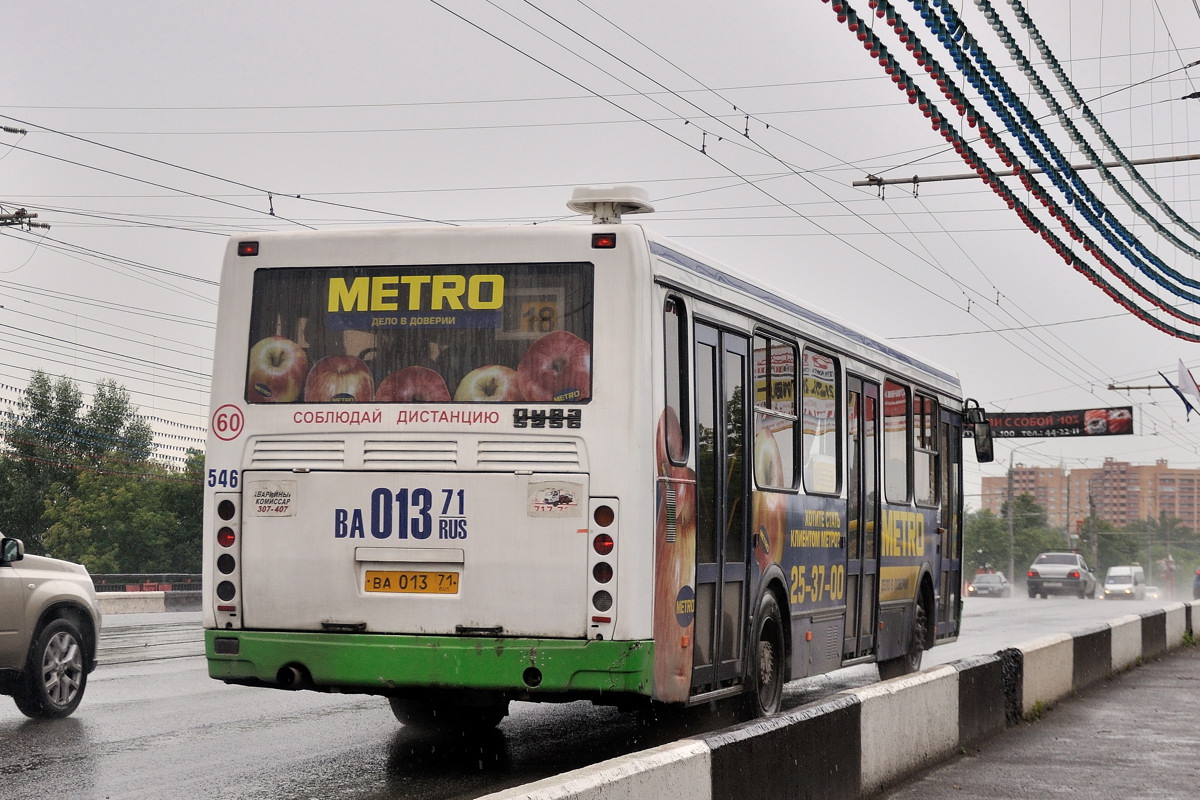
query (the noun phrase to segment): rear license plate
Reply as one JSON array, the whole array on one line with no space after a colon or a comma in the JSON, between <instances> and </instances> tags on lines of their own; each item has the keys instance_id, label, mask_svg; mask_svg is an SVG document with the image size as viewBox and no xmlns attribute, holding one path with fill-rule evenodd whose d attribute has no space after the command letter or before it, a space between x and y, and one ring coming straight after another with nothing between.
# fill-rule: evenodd
<instances>
[{"instance_id":1,"label":"rear license plate","mask_svg":"<svg viewBox=\"0 0 1200 800\"><path fill-rule=\"evenodd\" d=\"M1060 581L1045 581L1042 586L1057 588L1062 586L1064 584Z\"/></svg>"},{"instance_id":2,"label":"rear license plate","mask_svg":"<svg viewBox=\"0 0 1200 800\"><path fill-rule=\"evenodd\" d=\"M368 592L393 593L445 594L457 594L459 586L459 572L370 570L366 570L364 590Z\"/></svg>"}]
</instances>

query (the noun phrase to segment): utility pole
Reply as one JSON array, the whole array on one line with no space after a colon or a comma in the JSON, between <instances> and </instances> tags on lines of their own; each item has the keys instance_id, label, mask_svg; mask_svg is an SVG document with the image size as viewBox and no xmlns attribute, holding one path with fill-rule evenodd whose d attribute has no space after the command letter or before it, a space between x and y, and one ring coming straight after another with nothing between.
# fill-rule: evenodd
<instances>
[{"instance_id":1,"label":"utility pole","mask_svg":"<svg viewBox=\"0 0 1200 800\"><path fill-rule=\"evenodd\" d=\"M1012 457L1010 453L1010 463L1008 472L1007 499L1007 517L1008 551L1009 556L1008 571L1007 575L1010 582L1015 581L1014 525L1013 492L1013 474Z\"/></svg>"},{"instance_id":2,"label":"utility pole","mask_svg":"<svg viewBox=\"0 0 1200 800\"><path fill-rule=\"evenodd\" d=\"M2 207L0 207L0 227L9 227L16 226L28 229L37 228L50 229L49 224L34 222L38 215L29 213L25 208L18 208L15 212L5 213ZM7 133L23 136L27 134L26 129L4 125L0 125L0 131Z\"/></svg>"}]
</instances>

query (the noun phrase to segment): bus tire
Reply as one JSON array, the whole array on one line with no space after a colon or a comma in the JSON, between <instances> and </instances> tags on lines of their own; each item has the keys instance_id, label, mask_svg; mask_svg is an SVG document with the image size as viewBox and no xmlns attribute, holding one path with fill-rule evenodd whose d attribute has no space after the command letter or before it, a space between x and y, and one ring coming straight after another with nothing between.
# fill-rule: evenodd
<instances>
[{"instance_id":1,"label":"bus tire","mask_svg":"<svg viewBox=\"0 0 1200 800\"><path fill-rule=\"evenodd\" d=\"M760 601L754 629L755 635L746 682L748 689L747 704L749 713L754 717L774 715L781 709L783 689L786 678L786 639L781 610L773 593L767 591Z\"/></svg>"},{"instance_id":2,"label":"bus tire","mask_svg":"<svg viewBox=\"0 0 1200 800\"><path fill-rule=\"evenodd\" d=\"M427 730L447 730L480 731L495 728L508 713L509 702L503 699L479 703L462 703L443 697L421 697L405 696L389 698L390 707L397 720L404 725Z\"/></svg>"},{"instance_id":3,"label":"bus tire","mask_svg":"<svg viewBox=\"0 0 1200 800\"><path fill-rule=\"evenodd\" d=\"M927 622L928 616L924 603L920 602L915 605L915 610L908 651L905 655L899 657L878 662L878 670L882 680L887 680L905 675L912 674L920 670L927 631Z\"/></svg>"}]
</instances>

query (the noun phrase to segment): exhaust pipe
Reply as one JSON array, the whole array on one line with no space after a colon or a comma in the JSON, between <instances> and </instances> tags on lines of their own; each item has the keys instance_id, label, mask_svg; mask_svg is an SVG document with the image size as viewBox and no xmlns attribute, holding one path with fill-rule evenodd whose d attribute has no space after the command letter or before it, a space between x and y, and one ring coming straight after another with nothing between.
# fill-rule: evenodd
<instances>
[{"instance_id":1,"label":"exhaust pipe","mask_svg":"<svg viewBox=\"0 0 1200 800\"><path fill-rule=\"evenodd\" d=\"M277 682L282 688L294 690L309 688L312 686L312 681L306 670L302 666L294 665L288 665L281 668L278 672L276 678Z\"/></svg>"}]
</instances>

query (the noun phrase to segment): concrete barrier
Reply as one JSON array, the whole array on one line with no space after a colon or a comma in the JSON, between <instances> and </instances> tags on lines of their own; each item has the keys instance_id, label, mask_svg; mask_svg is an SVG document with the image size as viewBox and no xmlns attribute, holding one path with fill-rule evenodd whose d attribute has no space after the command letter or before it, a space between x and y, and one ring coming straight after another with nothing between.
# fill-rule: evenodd
<instances>
[{"instance_id":1,"label":"concrete barrier","mask_svg":"<svg viewBox=\"0 0 1200 800\"><path fill-rule=\"evenodd\" d=\"M688 800L777 800L781 798L819 798L823 800L852 800L878 793L1019 722L1039 705L1048 706L1101 680L1182 644L1185 636L1195 634L1192 612L1198 603L1176 603L1146 614L1120 617L1103 626L1077 633L1049 636L990 655L978 656L925 670L920 673L848 691L769 718L752 721L696 739L666 745L487 796L485 800L586 800L676 797Z\"/></svg>"},{"instance_id":2,"label":"concrete barrier","mask_svg":"<svg viewBox=\"0 0 1200 800\"><path fill-rule=\"evenodd\" d=\"M1009 686L1005 661L1000 655L974 657L957 661L950 664L959 671L957 707L959 746L969 747L1005 729L1010 718L1009 705L1005 698L1013 693ZM1019 708L1019 700L1014 704Z\"/></svg>"},{"instance_id":3,"label":"concrete barrier","mask_svg":"<svg viewBox=\"0 0 1200 800\"><path fill-rule=\"evenodd\" d=\"M562 776L547 779L486 796L492 800L565 800L636 800L677 797L689 800L708 800L712 797L710 751L701 741L683 740L579 769Z\"/></svg>"},{"instance_id":4,"label":"concrete barrier","mask_svg":"<svg viewBox=\"0 0 1200 800\"><path fill-rule=\"evenodd\" d=\"M101 611L103 615L114 614L158 612L165 612L165 592L158 591L136 592L102 592L97 594Z\"/></svg>"},{"instance_id":5,"label":"concrete barrier","mask_svg":"<svg viewBox=\"0 0 1200 800\"><path fill-rule=\"evenodd\" d=\"M1163 646L1164 650L1178 646L1187 632L1194 630L1191 624L1191 604L1173 603L1164 607L1163 612L1165 629ZM1153 641L1154 635L1150 634L1149 640ZM1148 640L1144 632L1144 641Z\"/></svg>"},{"instance_id":6,"label":"concrete barrier","mask_svg":"<svg viewBox=\"0 0 1200 800\"><path fill-rule=\"evenodd\" d=\"M1021 713L1027 717L1038 704L1049 705L1070 694L1073 688L1074 646L1072 637L1067 634L1055 634L1018 646L1023 658L1022 675L1022 698Z\"/></svg>"},{"instance_id":7,"label":"concrete barrier","mask_svg":"<svg viewBox=\"0 0 1200 800\"><path fill-rule=\"evenodd\" d=\"M1072 637L1073 652L1072 667L1072 680L1071 693L1088 687L1112 674L1113 653L1112 642L1112 631L1108 624L1076 633Z\"/></svg>"},{"instance_id":8,"label":"concrete barrier","mask_svg":"<svg viewBox=\"0 0 1200 800\"><path fill-rule=\"evenodd\" d=\"M201 607L201 592L197 590L172 591L101 592L97 595L101 611L103 615L134 613L198 611Z\"/></svg>"},{"instance_id":9,"label":"concrete barrier","mask_svg":"<svg viewBox=\"0 0 1200 800\"><path fill-rule=\"evenodd\" d=\"M958 671L951 666L943 665L908 676L850 690L846 693L857 696L862 706L860 729L862 760L862 792L872 794L918 770L926 768L945 759L957 748L959 741L958 714Z\"/></svg>"},{"instance_id":10,"label":"concrete barrier","mask_svg":"<svg viewBox=\"0 0 1200 800\"><path fill-rule=\"evenodd\" d=\"M1117 673L1136 665L1143 656L1143 618L1139 615L1130 614L1110 621L1111 631L1111 658L1109 673Z\"/></svg>"},{"instance_id":11,"label":"concrete barrier","mask_svg":"<svg viewBox=\"0 0 1200 800\"><path fill-rule=\"evenodd\" d=\"M835 798L855 796L862 782L861 704L858 697L843 692L778 715L736 726L707 736L703 741L711 751L711 797L777 800L784 798Z\"/></svg>"}]
</instances>

